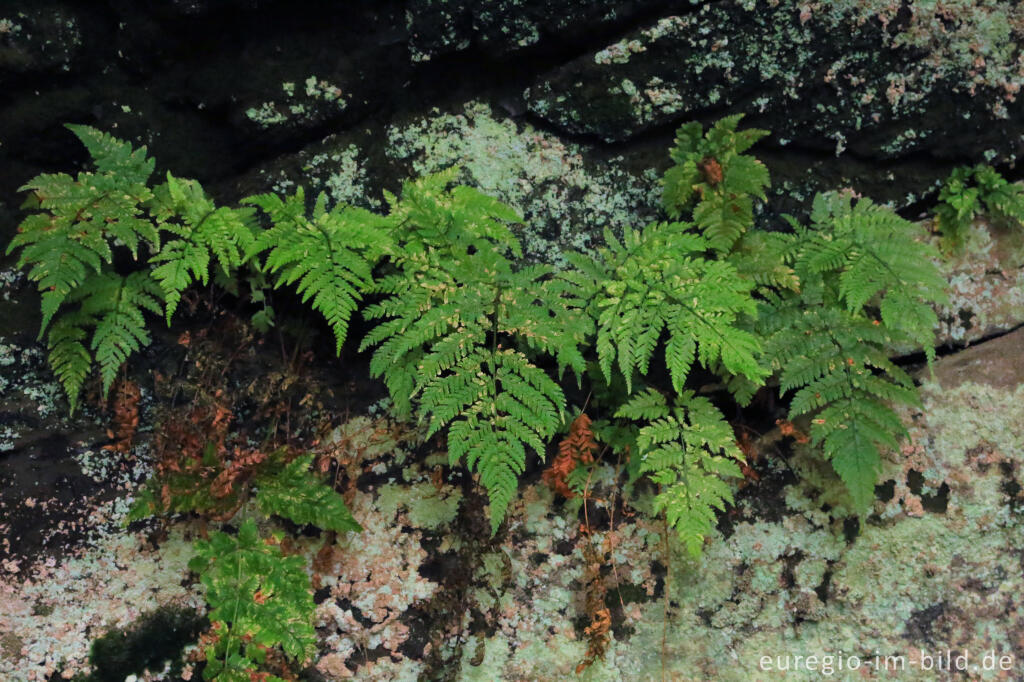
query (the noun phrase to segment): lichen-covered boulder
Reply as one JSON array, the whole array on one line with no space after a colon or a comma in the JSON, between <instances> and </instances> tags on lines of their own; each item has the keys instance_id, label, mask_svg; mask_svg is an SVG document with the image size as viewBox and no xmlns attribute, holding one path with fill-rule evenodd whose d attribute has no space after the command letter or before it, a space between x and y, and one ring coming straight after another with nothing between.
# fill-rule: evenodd
<instances>
[{"instance_id":1,"label":"lichen-covered boulder","mask_svg":"<svg viewBox=\"0 0 1024 682\"><path fill-rule=\"evenodd\" d=\"M1017 45L1024 27L1024 9L1010 4L979 0L923 6L875 0L820 2L736 0L703 4L697 11L664 17L608 46L555 69L529 88L529 110L567 132L589 134L607 141L625 141L644 131L729 109L757 115L757 123L775 132L775 142L839 154L847 150L858 156L882 161L921 152L944 158L1013 161L1021 148L1022 102L1016 98L1023 78Z\"/></svg>"}]
</instances>

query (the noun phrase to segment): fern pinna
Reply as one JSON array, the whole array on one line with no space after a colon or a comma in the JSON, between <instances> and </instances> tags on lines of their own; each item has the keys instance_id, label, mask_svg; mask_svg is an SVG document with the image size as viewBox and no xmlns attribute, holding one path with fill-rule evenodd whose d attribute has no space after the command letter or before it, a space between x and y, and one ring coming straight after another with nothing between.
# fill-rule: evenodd
<instances>
[{"instance_id":1,"label":"fern pinna","mask_svg":"<svg viewBox=\"0 0 1024 682\"><path fill-rule=\"evenodd\" d=\"M585 364L579 346L589 330L589 321L549 276L549 268L537 266L514 270L507 253L519 254L519 245L504 223L518 218L511 209L469 187L446 188L454 176L450 171L406 184L401 201L389 196L396 230L411 236L393 260L398 270L378 280L374 290L385 297L365 309L367 319L383 321L364 338L362 348L375 347L370 372L384 377L399 411L414 410L428 425L428 437L447 427L449 455L453 464L463 459L478 473L489 498L492 529L496 532L516 491L528 447L541 454L560 423L565 403L561 387L534 359L547 355L562 369L569 367L581 375Z\"/></svg>"}]
</instances>

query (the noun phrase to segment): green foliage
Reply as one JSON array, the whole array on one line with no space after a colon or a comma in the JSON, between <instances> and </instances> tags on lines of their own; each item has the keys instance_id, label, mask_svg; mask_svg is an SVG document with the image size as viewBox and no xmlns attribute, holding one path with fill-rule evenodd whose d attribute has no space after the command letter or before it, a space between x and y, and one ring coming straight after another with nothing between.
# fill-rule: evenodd
<instances>
[{"instance_id":1,"label":"green foliage","mask_svg":"<svg viewBox=\"0 0 1024 682\"><path fill-rule=\"evenodd\" d=\"M906 432L892 404L918 404L917 392L910 377L889 359L900 348L923 347L930 362L934 357L934 328L937 322L933 304L945 301L945 284L933 262L938 254L928 245L916 239L916 226L864 198L854 204L848 194L832 193L816 196L808 228L795 224L796 237L791 254L802 291L767 296L758 319L757 331L765 340L765 353L778 373L781 392L793 391L788 418L812 417L811 444L820 445L849 490L857 509L866 510L870 505L880 463L880 447L896 448Z\"/></svg>"},{"instance_id":2,"label":"green foliage","mask_svg":"<svg viewBox=\"0 0 1024 682\"><path fill-rule=\"evenodd\" d=\"M705 134L700 123L690 122L679 129L670 155L674 165L664 174L662 204L669 217L678 220L690 209L694 222L701 226L710 248L723 253L730 251L735 243L753 224L753 199L765 199L765 190L769 184L769 172L759 160L742 154L769 132L757 129L736 130L742 115L733 115L719 120Z\"/></svg>"},{"instance_id":3,"label":"green foliage","mask_svg":"<svg viewBox=\"0 0 1024 682\"><path fill-rule=\"evenodd\" d=\"M372 282L372 269L383 254L392 248L385 218L361 209L340 204L328 212L324 193L318 197L311 218L307 218L303 189L299 188L296 194L283 199L271 193L248 198L245 202L256 205L270 216L273 224L248 246L250 256L269 250L266 259L266 270L277 277L275 288L296 283L304 303L312 300L312 308L323 315L335 336L336 344L335 351L339 354L347 334L349 321L362 295Z\"/></svg>"},{"instance_id":4,"label":"green foliage","mask_svg":"<svg viewBox=\"0 0 1024 682\"><path fill-rule=\"evenodd\" d=\"M1005 226L1024 226L1024 187L1019 183L1011 183L1004 178L991 166L980 164L974 167L961 167L954 170L939 191L939 203L935 209L937 227L943 235L946 247L955 250L962 248L966 232L977 215L983 212L988 214L996 223Z\"/></svg>"},{"instance_id":5,"label":"green foliage","mask_svg":"<svg viewBox=\"0 0 1024 682\"><path fill-rule=\"evenodd\" d=\"M254 521L250 519L241 524L237 537L215 531L209 541L196 541L196 555L189 563L189 568L198 573L205 588L215 639L205 649L206 663L203 679L223 682L248 681L267 660L271 649L279 648L288 659L303 664L316 652L316 634L312 625L314 606L305 560L298 556L284 556L277 541L261 539ZM263 679L278 680L282 678L270 676Z\"/></svg>"},{"instance_id":6,"label":"green foliage","mask_svg":"<svg viewBox=\"0 0 1024 682\"><path fill-rule=\"evenodd\" d=\"M143 311L160 314L159 289L148 273L143 271L124 276L106 271L88 276L82 286L73 290L65 299L64 304L73 308L58 316L47 336L50 365L66 390L72 410L76 405L81 387L93 362L99 365L103 394L108 393L120 368L128 356L151 342ZM90 337L88 348L84 343Z\"/></svg>"},{"instance_id":7,"label":"green foliage","mask_svg":"<svg viewBox=\"0 0 1024 682\"><path fill-rule=\"evenodd\" d=\"M116 244L123 244L136 259L140 248L159 249L159 233L146 216L142 204L153 196L146 184L155 163L145 157L145 148L135 151L127 144L85 126L69 126L91 153L96 170L76 174L42 174L20 188L31 193L24 206L40 211L25 218L5 252L19 251L17 267L28 267L28 278L36 283L41 295L42 322L39 335L47 334L50 362L67 393L74 411L80 390L95 361L100 364L104 391L108 391L124 358L149 342L142 311L160 312L153 295L157 291L147 272L120 276L113 267Z\"/></svg>"},{"instance_id":8,"label":"green foliage","mask_svg":"<svg viewBox=\"0 0 1024 682\"><path fill-rule=\"evenodd\" d=\"M744 153L767 132L737 129L741 116L730 116L706 130L696 122L680 128L663 182L663 205L672 221L611 235L596 255L568 254L571 267L557 273L543 266L520 264L521 250L509 226L521 219L512 208L470 187L454 186L457 168L404 183L400 198L386 192L390 212L383 216L341 204L330 209L322 194L308 212L305 195L258 195L242 202L264 212L270 227L258 229L252 208L216 207L196 182L172 177L150 190L152 164L143 151L86 127L73 128L93 155L96 172L40 176L26 185L37 213L28 217L11 246L40 288L52 365L74 403L92 365L97 364L106 390L129 355L149 342L144 312L162 313L169 324L186 288L214 281L237 293L247 281L264 330L274 323L269 291L290 286L329 323L338 354L364 297L373 297L361 313L375 324L360 345L373 350L370 373L384 379L398 412L417 415L429 436L446 433L451 462L465 461L488 493L495 532L506 513L531 450L542 458L568 407L561 383L568 368L615 420L597 421L595 428L643 454L629 465L632 477L646 476L660 487L656 503L692 553L697 551L731 494L725 479L737 475L735 439L718 409L689 386L697 365L718 374L739 402L746 403L773 371L791 400L790 416L812 419L811 438L820 445L862 510L869 503L882 447L894 447L904 432L891 403L913 403L917 395L910 378L889 359L896 350L922 346L932 360L933 303L942 300L943 282L932 263L937 254L916 239L911 225L883 207L839 193L817 196L808 228L791 221L792 234L753 231L755 201L764 199L769 177L764 165ZM144 489L134 514L193 510L230 517L253 491L260 510L338 531L359 529L337 494L309 473L309 457L227 457L209 451L183 471L170 472ZM950 224L968 219L980 204L1018 222L1024 214L1021 189L981 166L949 182ZM654 370L663 356L672 398L648 388L630 398L635 386L662 384ZM135 261L127 275L113 267L118 248Z\"/></svg>"},{"instance_id":9,"label":"green foliage","mask_svg":"<svg viewBox=\"0 0 1024 682\"><path fill-rule=\"evenodd\" d=\"M118 371L129 356L150 342L143 311L163 314L169 324L184 289L196 280L207 283L210 259L214 257L226 274L243 264L243 254L253 240L250 209L216 208L195 181L177 179L168 174L166 183L151 188L148 184L155 162L145 157L145 147L134 151L130 144L86 126L67 126L89 150L96 171L67 174L41 174L21 188L31 193L24 206L38 211L25 218L6 252L19 251L18 267L26 267L41 292L41 337L46 333L52 368L64 387L72 410L94 364L99 366L104 395L108 392ZM118 250L127 250L131 258L130 274L123 274L115 262ZM169 237L161 246L162 233Z\"/></svg>"},{"instance_id":10,"label":"green foliage","mask_svg":"<svg viewBox=\"0 0 1024 682\"><path fill-rule=\"evenodd\" d=\"M129 512L127 521L139 520L156 514L177 513L197 513L222 520L230 519L250 497L254 488L256 504L262 513L269 515L274 514L300 525L311 524L321 529L341 532L362 530L338 493L310 471L313 455L309 453L287 461L285 449L278 449L266 455L258 452L245 452L231 460L209 443L204 450L200 462L187 462L173 470L156 474L143 486Z\"/></svg>"},{"instance_id":11,"label":"green foliage","mask_svg":"<svg viewBox=\"0 0 1024 682\"><path fill-rule=\"evenodd\" d=\"M742 477L737 461L744 461L732 429L720 412L707 398L697 396L691 391L680 391L671 406L661 393L647 388L619 408L616 417L644 421L636 440L640 457L639 469L661 487L655 499L655 512L665 512L669 526L675 529L688 552L695 557L699 555L706 536L715 526L718 513L733 501L731 487L722 477Z\"/></svg>"},{"instance_id":12,"label":"green foliage","mask_svg":"<svg viewBox=\"0 0 1024 682\"><path fill-rule=\"evenodd\" d=\"M229 277L244 264L255 239L252 211L248 209L235 209L215 206L195 180L179 179L167 173L167 182L155 188L150 207L153 217L161 229L171 233L170 237L150 260L150 264L160 263L152 269L152 276L159 282L164 293L166 321L169 325L184 290L197 281L208 284L211 258L215 258L223 273Z\"/></svg>"},{"instance_id":13,"label":"green foliage","mask_svg":"<svg viewBox=\"0 0 1024 682\"><path fill-rule=\"evenodd\" d=\"M695 227L721 256L754 284L761 302L756 317L744 307L733 322L764 344L762 361L767 361L778 375L781 392L793 392L789 418L812 418L811 437L846 484L858 510L868 509L880 464L880 447L896 448L906 431L892 407L894 403L916 404L917 392L910 378L888 358L900 349L923 348L930 362L934 357L935 304L944 300L944 282L933 263L939 254L919 241L912 224L866 198L853 203L849 195L833 193L816 196L808 228L791 221L794 234L752 232L752 199L763 198L768 179L766 170L742 154L765 132L735 130L739 117L730 117L713 126L706 134L697 122L682 126L670 155L676 164L665 173L663 203L669 215L682 219L690 206ZM762 378L708 359L740 403L750 401ZM729 220L720 219L721 202L733 202ZM1004 187L985 174L989 187Z\"/></svg>"},{"instance_id":14,"label":"green foliage","mask_svg":"<svg viewBox=\"0 0 1024 682\"><path fill-rule=\"evenodd\" d=\"M361 526L356 522L341 496L310 471L314 455L308 454L296 458L282 467L262 472L255 479L257 505L262 512L268 515L274 514L300 525L310 524L324 530L343 532L362 530Z\"/></svg>"},{"instance_id":15,"label":"green foliage","mask_svg":"<svg viewBox=\"0 0 1024 682\"><path fill-rule=\"evenodd\" d=\"M730 372L759 382L767 373L758 364L759 344L755 337L735 324L740 315L753 315L756 311L749 281L743 279L729 262L705 258L710 243L689 231L688 223L652 224L640 233L627 229L621 242L606 233L607 246L590 262L580 255L572 259L584 276L569 275L581 288L581 298L593 300L597 317L597 353L606 381L610 383L612 363L616 362L631 392L634 373L647 375L652 355L664 330L668 332L664 353L673 387L680 392L696 359L706 366L719 362Z\"/></svg>"},{"instance_id":16,"label":"green foliage","mask_svg":"<svg viewBox=\"0 0 1024 682\"><path fill-rule=\"evenodd\" d=\"M406 184L401 201L390 197L396 228L409 237L392 260L400 269L380 279L373 289L385 297L363 311L368 320L383 320L363 339L362 348L376 347L370 364L373 376L383 376L398 410L413 411L429 425L428 437L447 427L451 463L464 459L479 475L490 500L492 528L496 531L517 488L518 476L525 468L527 446L541 455L560 422L566 401L558 384L532 360L537 355L552 357L561 370L570 366L579 376L586 366L579 348L591 324L544 267L534 266L515 271L506 253L519 254L519 246L503 222L517 217L511 209L468 187L443 188L453 175L446 173Z\"/></svg>"},{"instance_id":17,"label":"green foliage","mask_svg":"<svg viewBox=\"0 0 1024 682\"><path fill-rule=\"evenodd\" d=\"M813 290L820 289L823 301L827 295L825 289L836 293L850 314L878 310L880 320L890 332L904 340L925 348L930 360L934 359L934 329L938 321L931 304L945 301L945 283L934 263L939 257L935 249L919 240L915 226L897 215L890 209L876 205L866 198L852 204L850 195L829 193L815 197L811 218L812 229L798 232L801 240L795 266L809 298Z\"/></svg>"},{"instance_id":18,"label":"green foliage","mask_svg":"<svg viewBox=\"0 0 1024 682\"><path fill-rule=\"evenodd\" d=\"M261 540L252 519L245 520L236 538L218 531L207 541L198 541L190 569L199 573L206 590L214 636L207 646L204 679L224 681L247 680L261 668L266 668L273 649L278 646L288 659L301 663L315 651L316 638L312 623L313 609L311 590L304 558L283 556L275 540ZM200 462L155 476L141 490L127 517L130 522L158 513L197 512L228 521L254 493L256 507L267 516L275 515L301 525L311 524L323 530L342 532L362 530L338 493L310 471L313 455L307 454L288 460L283 448L268 454L246 452L232 460L223 457L212 443L205 448Z\"/></svg>"}]
</instances>

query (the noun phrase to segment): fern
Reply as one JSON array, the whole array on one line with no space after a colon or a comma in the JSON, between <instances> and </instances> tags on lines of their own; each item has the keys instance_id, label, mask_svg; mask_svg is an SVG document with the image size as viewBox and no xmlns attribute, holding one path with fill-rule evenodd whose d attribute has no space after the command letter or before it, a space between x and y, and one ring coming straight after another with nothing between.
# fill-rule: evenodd
<instances>
[{"instance_id":1,"label":"fern","mask_svg":"<svg viewBox=\"0 0 1024 682\"><path fill-rule=\"evenodd\" d=\"M362 527L356 522L341 496L309 471L314 455L308 454L296 458L282 467L261 474L256 480L256 503L264 514L275 514L301 525L310 524L321 529L342 532L361 531Z\"/></svg>"},{"instance_id":2,"label":"fern","mask_svg":"<svg viewBox=\"0 0 1024 682\"><path fill-rule=\"evenodd\" d=\"M640 458L639 470L660 486L654 505L656 513L665 512L669 526L674 529L691 556L698 557L705 539L716 524L717 514L733 501L731 486L723 478L741 477L741 471L737 463L743 460L732 430L719 411L710 401L689 391L680 392L672 405L657 391L648 388L620 407L615 417L645 421L638 432L636 441Z\"/></svg>"},{"instance_id":3,"label":"fern","mask_svg":"<svg viewBox=\"0 0 1024 682\"><path fill-rule=\"evenodd\" d=\"M113 259L112 244L116 241L126 245L137 259L140 242L154 249L159 247L159 233L140 206L153 196L146 183L154 167L154 160L145 158L145 147L133 152L129 144L84 126L68 126L86 146L92 155L97 172L81 172L75 177L65 174L41 174L19 189L32 192L24 207L40 210L22 222L5 253L20 250L17 267L28 267L28 278L36 282L41 295L42 322L39 334L41 339L52 319L71 292L81 287L91 274L99 274L111 266Z\"/></svg>"},{"instance_id":4,"label":"fern","mask_svg":"<svg viewBox=\"0 0 1024 682\"><path fill-rule=\"evenodd\" d=\"M392 249L386 219L365 210L341 204L328 212L324 193L317 198L311 219L306 217L304 192L301 188L295 194L284 199L270 193L249 198L245 202L256 205L270 216L272 223L249 247L249 257L267 250L266 267L269 273L277 276L275 287L296 284L304 303L312 300L312 308L324 316L334 335L338 355L347 335L349 321L363 293L372 283L372 269L383 254Z\"/></svg>"},{"instance_id":5,"label":"fern","mask_svg":"<svg viewBox=\"0 0 1024 682\"><path fill-rule=\"evenodd\" d=\"M204 449L199 462L184 462L155 475L143 486L129 512L128 521L139 520L157 514L173 512L194 512L225 521L229 520L249 498L254 487L256 506L266 515L277 515L299 525L310 524L321 529L342 532L362 530L338 493L310 471L313 454L306 454L287 461L285 448L267 454L257 451L236 451L230 459L210 442Z\"/></svg>"},{"instance_id":6,"label":"fern","mask_svg":"<svg viewBox=\"0 0 1024 682\"><path fill-rule=\"evenodd\" d=\"M631 392L634 373L646 375L663 331L669 333L663 349L673 387L680 393L695 360L707 366L719 362L730 372L758 382L768 374L756 361L760 350L757 338L735 324L740 317L757 313L750 282L741 277L729 263L704 257L709 245L705 239L688 231L691 226L683 223L654 224L639 232L627 229L621 242L606 233L607 245L593 261L578 256L571 259L581 273L567 276L581 288L583 299L592 298L597 314L597 353L604 377L610 384L612 364L616 362Z\"/></svg>"},{"instance_id":7,"label":"fern","mask_svg":"<svg viewBox=\"0 0 1024 682\"><path fill-rule=\"evenodd\" d=\"M505 253L520 253L518 244L502 223L516 216L510 209L470 188L441 189L452 176L445 174L407 184L401 202L392 197L392 217L403 234L412 235L392 259L402 270L380 279L373 289L385 298L365 309L367 320L383 320L363 339L362 348L376 347L371 362L371 374L384 377L397 409L406 413L413 410L428 424L428 437L446 428L451 463L463 460L478 473L490 500L492 529L496 532L516 491L528 447L541 455L561 420L565 402L560 386L531 359L538 354L551 357L562 370L569 366L580 376L586 366L579 347L591 326L546 267L534 266L515 272Z\"/></svg>"},{"instance_id":8,"label":"fern","mask_svg":"<svg viewBox=\"0 0 1024 682\"><path fill-rule=\"evenodd\" d=\"M793 393L789 417L812 416L811 442L821 448L849 489L858 510L868 508L880 462L880 447L895 447L905 432L891 405L897 403L916 404L917 394L908 376L888 359L897 348L923 347L930 363L934 359L933 332L937 320L933 305L944 300L944 283L933 263L939 254L916 239L911 223L865 199L853 204L849 195L833 193L816 196L808 229L790 219L794 234L752 231L752 199L763 198L769 175L757 161L742 154L763 135L765 131L736 131L739 116L718 122L706 134L697 122L681 127L671 154L675 165L664 174L663 206L677 220L691 211L695 227L727 263L752 282L761 301L759 314L753 317L745 307L730 323L764 341L764 356L779 374L780 390ZM979 168L987 189L967 187L971 172L956 172L945 190L956 221L971 220L981 195L1007 187ZM712 357L709 368L723 377L726 386L741 404L748 402L761 382ZM1005 206L1014 207L1014 190L1006 190ZM625 329L635 328L635 318L622 317ZM635 336L619 327L619 336Z\"/></svg>"},{"instance_id":9,"label":"fern","mask_svg":"<svg viewBox=\"0 0 1024 682\"><path fill-rule=\"evenodd\" d=\"M1024 226L1024 187L1019 183L1011 183L1004 178L991 166L980 164L974 167L962 167L954 169L939 191L939 204L935 207L936 224L944 239L945 246L952 251L962 249L967 230L977 215L984 212L990 215L996 223L1005 226Z\"/></svg>"},{"instance_id":10,"label":"fern","mask_svg":"<svg viewBox=\"0 0 1024 682\"><path fill-rule=\"evenodd\" d=\"M742 154L769 132L757 129L736 130L743 115L733 115L720 120L705 133L700 123L692 122L679 128L670 156L675 164L663 176L662 205L668 215L678 221L687 210L692 210L692 217L703 232L711 248L725 254L753 226L753 198L764 199L769 180L769 173L761 161Z\"/></svg>"},{"instance_id":11,"label":"fern","mask_svg":"<svg viewBox=\"0 0 1024 682\"><path fill-rule=\"evenodd\" d=\"M880 447L896 448L906 432L892 404L919 404L912 379L889 359L897 347L923 347L930 362L934 358L933 331L937 318L932 306L945 300L944 283L932 261L938 256L931 247L915 240L913 224L863 198L854 205L848 195L829 193L815 198L810 229L797 225L793 264L802 286L801 294L785 293L768 297L758 318L758 331L765 337L765 353L779 374L781 392L793 392L789 415L791 420L802 415L812 416L811 444L820 447L848 488L858 511L869 508L881 460Z\"/></svg>"},{"instance_id":12,"label":"fern","mask_svg":"<svg viewBox=\"0 0 1024 682\"><path fill-rule=\"evenodd\" d=\"M72 310L60 314L50 329L47 339L50 364L68 396L72 412L76 408L79 394L92 365L98 363L104 396L108 393L122 365L129 356L150 343L144 312L161 313L160 290L148 273L143 271L124 276L106 271L89 276L64 299L65 306L75 306Z\"/></svg>"},{"instance_id":13,"label":"fern","mask_svg":"<svg viewBox=\"0 0 1024 682\"><path fill-rule=\"evenodd\" d=\"M52 367L65 389L74 411L79 393L94 363L98 364L105 394L117 372L130 355L150 342L142 310L163 314L169 324L184 289L196 280L206 283L211 256L226 273L242 265L244 253L253 240L249 211L215 207L195 181L178 179L168 174L166 183L151 189L148 184L154 165L144 147L135 151L130 144L87 126L68 126L89 150L96 171L77 174L41 174L21 188L31 193L25 206L40 211L26 217L6 251L20 250L17 267L26 267L41 292L41 337L50 329L47 339ZM135 263L149 268L124 276L114 267L116 249L126 247ZM77 306L76 310L61 315L64 306ZM173 237L161 245L161 231Z\"/></svg>"},{"instance_id":14,"label":"fern","mask_svg":"<svg viewBox=\"0 0 1024 682\"><path fill-rule=\"evenodd\" d=\"M150 260L150 264L159 263L152 271L153 277L160 283L164 296L166 321L168 326L184 290L194 282L208 283L211 258L215 258L223 273L230 275L246 261L255 239L251 209L235 209L215 206L196 181L175 178L168 172L166 183L155 188L150 208L160 227L173 235Z\"/></svg>"},{"instance_id":15,"label":"fern","mask_svg":"<svg viewBox=\"0 0 1024 682\"><path fill-rule=\"evenodd\" d=\"M937 316L931 304L945 301L945 283L934 264L939 255L933 248L915 239L913 224L901 218L890 209L873 204L868 198L852 204L850 195L828 193L815 196L811 217L814 229L801 232L800 252L796 259L796 268L805 284L821 278L824 285L835 286L838 296L851 314L869 307L879 309L881 321L891 333L925 349L929 361L934 359L934 329L937 324Z\"/></svg>"},{"instance_id":16,"label":"fern","mask_svg":"<svg viewBox=\"0 0 1024 682\"><path fill-rule=\"evenodd\" d=\"M848 488L857 510L867 509L871 502L880 462L879 447L896 448L906 432L891 403L919 404L912 379L888 358L894 340L887 328L877 321L824 302L811 306L802 298L771 301L762 318L770 323L762 325L761 330L766 336L765 352L779 372L780 392L794 392L789 411L790 420L802 415L813 415L811 431L812 445L821 447Z\"/></svg>"},{"instance_id":17,"label":"fern","mask_svg":"<svg viewBox=\"0 0 1024 682\"><path fill-rule=\"evenodd\" d=\"M258 674L258 666L266 662L269 649L278 648L290 659L300 664L306 662L316 651L316 634L312 625L314 606L305 560L299 556L283 556L279 544L261 539L252 519L242 523L236 538L220 531L213 533L209 541L195 542L196 555L189 563L189 568L198 573L206 591L206 599L210 607L209 617L217 636L205 649L206 664L203 679L227 682L253 679ZM259 679L282 680L273 676L261 676Z\"/></svg>"}]
</instances>

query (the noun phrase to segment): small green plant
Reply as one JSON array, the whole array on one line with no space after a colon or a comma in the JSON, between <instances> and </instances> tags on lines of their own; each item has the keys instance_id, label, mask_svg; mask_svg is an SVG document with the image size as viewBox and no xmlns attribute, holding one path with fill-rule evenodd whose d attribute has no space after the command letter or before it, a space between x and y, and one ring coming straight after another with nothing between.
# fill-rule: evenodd
<instances>
[{"instance_id":1,"label":"small green plant","mask_svg":"<svg viewBox=\"0 0 1024 682\"><path fill-rule=\"evenodd\" d=\"M739 464L744 458L736 443L735 434L718 409L707 398L697 396L691 391L679 392L671 404L662 393L648 389L631 399L618 409L615 416L643 422L636 435L636 444L641 457L639 472L647 475L662 488L655 499L655 512L665 512L668 525L674 529L690 554L696 558L703 548L704 539L717 522L717 514L733 501L731 484L724 479L742 477Z\"/></svg>"},{"instance_id":2,"label":"small green plant","mask_svg":"<svg viewBox=\"0 0 1024 682\"><path fill-rule=\"evenodd\" d=\"M151 188L149 182L154 166L144 147L134 151L130 144L86 126L68 125L90 153L95 170L76 174L41 174L21 188L30 192L24 207L38 210L23 221L5 252L19 251L18 267L25 267L41 293L41 338L46 334L50 363L67 394L73 412L82 388L94 365L99 367L103 394L107 395L120 369L131 355L150 343L145 313L164 315L169 322L184 289L197 280L207 283L211 258L229 275L241 264L244 250L251 241L251 209L216 208L195 181L177 179L168 174L166 182ZM129 258L127 263L117 262L124 251Z\"/></svg>"},{"instance_id":3,"label":"small green plant","mask_svg":"<svg viewBox=\"0 0 1024 682\"><path fill-rule=\"evenodd\" d=\"M961 167L954 170L939 191L939 204L935 207L936 224L943 236L946 247L952 250L962 249L967 230L978 214L986 213L1000 226L1024 226L1024 187L1019 183L1011 183L1004 178L991 166L980 164L973 167Z\"/></svg>"},{"instance_id":4,"label":"small green plant","mask_svg":"<svg viewBox=\"0 0 1024 682\"><path fill-rule=\"evenodd\" d=\"M254 520L246 519L235 536L219 531L213 533L210 540L196 541L196 555L189 563L189 568L200 575L210 608L211 634L204 638L206 666L203 673L204 679L230 682L256 679L283 682L283 678L259 671L271 665L278 647L287 659L304 664L315 652L317 639L312 623L314 607L305 558L297 556L284 556L280 546L280 536L261 538Z\"/></svg>"}]
</instances>

